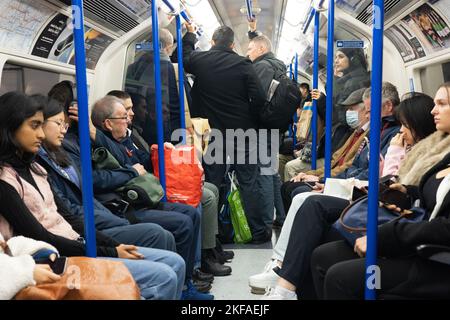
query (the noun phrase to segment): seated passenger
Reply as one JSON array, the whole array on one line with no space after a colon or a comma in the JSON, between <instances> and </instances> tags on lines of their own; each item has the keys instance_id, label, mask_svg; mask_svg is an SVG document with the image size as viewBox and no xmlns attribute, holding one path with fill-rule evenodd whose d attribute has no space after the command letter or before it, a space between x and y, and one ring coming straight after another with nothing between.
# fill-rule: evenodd
<instances>
[{"instance_id":1,"label":"seated passenger","mask_svg":"<svg viewBox=\"0 0 450 320\"><path fill-rule=\"evenodd\" d=\"M285 162L283 174L284 182L290 181L293 177L301 172L307 171L311 169L311 153L309 145L310 145L312 137L311 128L308 134L308 139L303 144L297 143L303 148L300 150L296 150L297 146L294 146L294 153L295 159L292 159L292 157L280 157L280 165ZM317 101L318 128L317 133L318 137L322 136L321 140L323 140L324 130L323 130L325 121L326 105L326 96L322 93L317 90L313 90L312 94L312 98ZM324 162L324 155L320 155L318 152L317 157L316 166L319 167L323 166ZM307 152L306 148L302 146L308 142L308 147L309 151ZM299 122L295 125L300 126L300 118L299 117ZM308 153L308 157L305 157L304 152ZM284 208L288 211L288 206ZM285 161L289 159L289 161Z\"/></svg>"},{"instance_id":2,"label":"seated passenger","mask_svg":"<svg viewBox=\"0 0 450 320\"><path fill-rule=\"evenodd\" d=\"M382 127L380 135L380 156L385 156L391 140L398 132L400 128L399 124L394 115L395 110L399 103L398 93L396 87L387 82L384 82L382 88L382 93L383 101L381 113L382 121ZM368 180L369 159L368 155L370 150L369 145L365 145L359 152L354 159L351 165L340 173L334 176L334 178L343 179L353 178L361 180ZM367 89L364 93L363 98L364 104L366 108L366 112L370 113L370 89ZM309 186L299 186L291 192L291 198L299 193L312 191ZM317 184L315 191L322 192L324 185L322 184ZM364 140L368 143L368 138Z\"/></svg>"},{"instance_id":3,"label":"seated passenger","mask_svg":"<svg viewBox=\"0 0 450 320\"><path fill-rule=\"evenodd\" d=\"M72 212L79 216L83 216L84 212L82 198L81 181L80 172L81 168L74 166L71 159L62 147L62 142L69 125L64 120L64 116L63 107L58 103L53 101L47 102L45 98L41 97L35 97L33 98L43 100L41 104L45 105L43 112L45 122L43 126L45 137L43 144L38 153L37 162L43 166L48 172L48 179L52 186L53 190ZM175 242L172 235L157 224L149 223L131 224L125 219L117 216L95 199L94 200L94 216L96 228L117 241L145 247L162 249L175 251Z\"/></svg>"},{"instance_id":4,"label":"seated passenger","mask_svg":"<svg viewBox=\"0 0 450 320\"><path fill-rule=\"evenodd\" d=\"M146 223L154 223L161 226L173 234L175 238L177 252L185 259L188 271L194 263L195 253L193 244L198 242L194 238L196 233L192 219L186 215L196 215L188 206L185 215L176 211L158 210L143 210L137 211L133 209L127 210L127 217L133 224L137 222ZM115 189L119 188L138 175L138 171L143 172L143 166L137 163L133 165L129 164L127 153L124 153L122 147L104 135L101 130L97 130L94 125L90 122L90 131L91 143L94 148L103 147L107 148L121 164L122 168L111 170L93 170L94 191L99 199L108 193L105 198L108 199ZM66 118L69 123L69 129L63 142L63 146L70 157L71 161L75 168L81 169L80 152L77 121L78 121L78 110L77 106L67 102L73 100L72 86L65 81L54 86L50 92L53 98L57 98L60 102L64 104ZM188 276L186 281L188 286L184 293L184 297L189 299L204 298L201 294L197 294L196 290L192 284ZM198 283L199 290L205 291L209 291L209 283ZM114 214L123 217L125 213L112 208ZM68 193L73 185L68 188L62 188ZM68 181L63 181L63 186ZM147 220L141 220L144 216ZM185 209L185 207L181 207L178 209ZM56 178L61 178L57 174Z\"/></svg>"},{"instance_id":5,"label":"seated passenger","mask_svg":"<svg viewBox=\"0 0 450 320\"><path fill-rule=\"evenodd\" d=\"M351 94L340 106L347 108L347 123L354 131L342 147L335 152L332 157L331 168L331 175L335 176L351 166L354 159L362 148L361 144L365 143L365 138L368 134L370 125L369 122L370 114L367 113L363 102L363 94L366 88L362 88ZM282 197L286 208L290 207L292 198L291 194L298 186L305 186L301 181L316 182L324 179L324 168L323 166L318 169L299 173L289 181L284 183L281 188Z\"/></svg>"},{"instance_id":6,"label":"seated passenger","mask_svg":"<svg viewBox=\"0 0 450 320\"><path fill-rule=\"evenodd\" d=\"M32 256L36 252L40 250L50 250L57 253L57 249L46 243L22 237L12 237L7 244L0 232L0 300L10 300L21 290L29 286L51 283L54 283L62 278L53 272L49 265L41 264L36 264Z\"/></svg>"},{"instance_id":7,"label":"seated passenger","mask_svg":"<svg viewBox=\"0 0 450 320\"><path fill-rule=\"evenodd\" d=\"M7 241L14 235L21 235L52 244L63 256L83 256L86 250L83 221L71 213L69 208L65 207L61 200L53 194L44 169L33 160L39 150L45 137L42 127L44 123L43 111L44 107L38 101L20 93L11 92L0 97L0 201L2 205L1 232ZM119 243L97 231L97 255L105 257L117 258L125 264L133 276L141 290L141 295L146 299L180 299L185 275L185 264L181 257L174 253L164 250L144 248Z\"/></svg>"},{"instance_id":8,"label":"seated passenger","mask_svg":"<svg viewBox=\"0 0 450 320\"><path fill-rule=\"evenodd\" d=\"M315 297L312 288L310 275L308 270L310 254L318 244L342 237L335 229L330 227L337 219L344 208L348 205L349 201L341 199L309 192L297 195L294 200L274 251L273 257L275 262L271 262L272 267L277 264L285 269L283 275L288 274L285 279L280 280L281 286L291 288L292 284L300 285L302 297ZM399 113L404 125L409 127L412 123L417 124L415 114L413 117L410 112L403 112L401 109L417 111L417 115L423 116L419 130L411 135L417 137L424 132L430 133L434 124L430 112L433 107L433 102L431 98L425 95L414 95L404 100L399 106ZM430 167L424 164L423 146L430 145L428 141L434 134L416 145L408 155L407 159L403 162L402 167L410 167L410 163L421 163L421 166L415 167L416 173L425 173ZM277 277L268 264L267 271L250 279L250 283L260 288L262 283L269 282L273 285ZM293 259L298 263L303 266L300 273L286 271L286 258L289 254L291 260L289 267L292 267ZM407 174L409 172L400 170L400 181L415 181ZM433 149L436 154L433 161L438 161L438 154L442 156L443 145L441 144L438 149ZM302 259L300 256L290 255L295 251L299 254L303 254ZM423 152L416 153L416 149ZM450 151L449 145L446 149ZM415 132L412 126L411 131ZM405 135L409 134L405 130ZM295 233L290 231L295 229ZM286 279L290 279L287 284Z\"/></svg>"},{"instance_id":9,"label":"seated passenger","mask_svg":"<svg viewBox=\"0 0 450 320\"><path fill-rule=\"evenodd\" d=\"M202 243L201 247L202 251L202 265L201 269L205 272L217 276L225 276L231 274L231 268L227 266L223 266L216 258L217 251L215 250L216 244L216 235L218 232L218 189L211 183L205 182L204 185L201 202L203 213L201 223L201 235ZM132 127L134 122L138 121L138 117L135 117L133 102L130 95L127 92L115 90L108 93L108 96L113 96L119 98L127 111L130 123L128 125ZM145 152L149 153L145 147L140 148L136 142L140 140L140 138L135 130L128 129L127 134L133 143L132 145L136 153L139 149L143 155L141 158L145 162L147 158Z\"/></svg>"},{"instance_id":10,"label":"seated passenger","mask_svg":"<svg viewBox=\"0 0 450 320\"><path fill-rule=\"evenodd\" d=\"M128 112L123 105L121 100L112 96L106 96L94 104L92 111L92 123L109 138L111 144L115 144L115 147L108 148L112 155L118 159L125 159L125 162L118 161L122 164L138 166L139 176L153 171L150 159L150 154L143 150L139 150L135 145L130 137L128 129ZM178 223L174 223L172 219L184 214L191 219L194 226L193 236L190 244L186 243L187 272L186 279L187 289L196 291L192 284L191 279L193 272L197 246L200 234L201 212L190 206L177 203L160 202L156 210L139 210L134 212L134 217L140 222L151 222L159 224L171 232L179 227ZM116 188L106 185L105 181L101 181L105 188L102 192L113 192ZM202 299L213 299L212 295L197 294ZM192 293L192 299L197 293ZM94 182L96 178L94 175Z\"/></svg>"},{"instance_id":11,"label":"seated passenger","mask_svg":"<svg viewBox=\"0 0 450 320\"><path fill-rule=\"evenodd\" d=\"M450 168L450 152L441 160L433 155L444 154L436 149L436 145L428 144L429 151L434 151L432 157L438 162L422 176L419 186L410 186L398 184L392 185L391 188L408 194L415 199L420 199L420 207L427 213L427 219L421 222L413 223L403 223L397 220L378 226L378 255L377 264L381 272L380 277L381 285L377 292L378 296L383 298L395 297L419 299L437 299L448 298L450 293L450 266L421 258L416 254L416 247L421 244L429 244L450 246L449 198ZM364 286L366 274L365 257L367 249L367 236L357 239L353 249L344 241L328 243L313 250L311 266L316 291L319 298L328 299L364 299L365 286ZM432 111L438 132L436 135L444 136L447 141L446 148L448 153L448 135L450 131L450 83L446 83L438 89L435 98L435 106ZM437 139L433 136L426 140L430 142ZM428 156L425 152L423 161L428 161ZM401 211L392 205L389 209ZM414 166L421 166L418 161Z\"/></svg>"}]
</instances>

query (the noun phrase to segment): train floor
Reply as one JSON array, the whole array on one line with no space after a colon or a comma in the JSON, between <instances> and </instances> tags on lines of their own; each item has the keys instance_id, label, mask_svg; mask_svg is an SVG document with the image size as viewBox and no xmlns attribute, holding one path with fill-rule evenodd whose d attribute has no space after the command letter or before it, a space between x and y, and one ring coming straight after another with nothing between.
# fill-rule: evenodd
<instances>
[{"instance_id":1,"label":"train floor","mask_svg":"<svg viewBox=\"0 0 450 320\"><path fill-rule=\"evenodd\" d=\"M263 296L251 293L248 283L248 277L254 274L261 272L266 264L270 259L272 255L272 249L275 244L279 234L279 231L273 231L272 240L273 241L258 245L253 245L249 244L241 245L232 244L224 245L224 250L234 250L235 256L231 263L226 264L232 267L232 274L224 277L215 277L211 292L215 297L216 300L258 300Z\"/></svg>"}]
</instances>

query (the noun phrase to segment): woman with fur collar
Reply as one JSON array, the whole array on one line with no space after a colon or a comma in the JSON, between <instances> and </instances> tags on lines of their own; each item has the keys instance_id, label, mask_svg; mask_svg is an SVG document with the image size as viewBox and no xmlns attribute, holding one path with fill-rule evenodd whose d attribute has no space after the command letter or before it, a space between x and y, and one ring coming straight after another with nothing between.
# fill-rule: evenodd
<instances>
[{"instance_id":1,"label":"woman with fur collar","mask_svg":"<svg viewBox=\"0 0 450 320\"><path fill-rule=\"evenodd\" d=\"M434 99L435 105L431 113L434 117L437 132L426 139L413 149L401 171L407 173L401 180L402 184L395 184L390 188L409 194L413 200L420 200L420 208L426 212L426 220L415 223L403 223L398 220L384 224L378 228L378 261L380 289L377 293L391 297L404 297L420 299L429 298L448 298L450 294L450 266L421 258L416 254L416 246L423 244L450 246L450 82L442 85L438 90ZM364 299L364 279L366 274L365 257L367 246L367 237L360 237L352 248L346 243L341 241L328 243L319 247L314 251L311 264L316 291L320 299ZM399 211L401 210L393 205L389 209ZM427 171L421 176L416 172L422 172Z\"/></svg>"},{"instance_id":2,"label":"woman with fur collar","mask_svg":"<svg viewBox=\"0 0 450 320\"><path fill-rule=\"evenodd\" d=\"M5 242L3 237L0 233L0 300L7 300L11 299L21 290L29 286L57 282L61 277L53 272L48 265L36 264L32 255L42 250L49 250L56 253L58 252L54 247L44 242L38 241L21 236L12 238Z\"/></svg>"}]
</instances>

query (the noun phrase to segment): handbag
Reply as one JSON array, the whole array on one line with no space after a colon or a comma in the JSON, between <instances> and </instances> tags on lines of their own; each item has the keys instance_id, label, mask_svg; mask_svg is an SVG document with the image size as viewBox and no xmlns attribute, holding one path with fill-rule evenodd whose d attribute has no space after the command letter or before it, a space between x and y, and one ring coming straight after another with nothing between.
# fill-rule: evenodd
<instances>
[{"instance_id":1,"label":"handbag","mask_svg":"<svg viewBox=\"0 0 450 320\"><path fill-rule=\"evenodd\" d=\"M305 141L307 140L310 133L313 112L312 109L312 103L310 102L306 102L302 110L297 126L297 131L296 133L297 141Z\"/></svg>"},{"instance_id":2,"label":"handbag","mask_svg":"<svg viewBox=\"0 0 450 320\"><path fill-rule=\"evenodd\" d=\"M339 231L342 236L353 246L354 246L356 239L365 235L367 230L368 202L368 196L364 196L352 203L344 209L338 221L333 224L333 227ZM403 222L410 222L412 223L422 221L425 217L425 210L421 208L415 207L408 211L404 211L401 213L389 210L384 207L378 207L378 225L380 225L397 220L401 220Z\"/></svg>"},{"instance_id":3,"label":"handbag","mask_svg":"<svg viewBox=\"0 0 450 320\"><path fill-rule=\"evenodd\" d=\"M231 221L233 226L234 232L234 242L238 244L246 243L252 240L252 236L250 228L248 224L239 190L237 186L237 181L236 176L234 170L232 174L228 173L229 178L231 182L231 188L230 193L228 196L228 201L230 205Z\"/></svg>"},{"instance_id":4,"label":"handbag","mask_svg":"<svg viewBox=\"0 0 450 320\"><path fill-rule=\"evenodd\" d=\"M129 271L122 262L100 259L95 259L84 257L70 257L68 259L66 272L62 275L60 280L53 283L27 287L19 292L15 297L16 300L140 300L140 291Z\"/></svg>"},{"instance_id":5,"label":"handbag","mask_svg":"<svg viewBox=\"0 0 450 320\"><path fill-rule=\"evenodd\" d=\"M117 189L116 192L120 194L124 200L130 203L136 210L147 208L152 209L157 207L164 196L164 191L158 179L154 175L147 173L131 179L123 186ZM121 168L120 164L106 148L101 147L94 150L92 157L93 164L95 169L105 169L112 170Z\"/></svg>"},{"instance_id":6,"label":"handbag","mask_svg":"<svg viewBox=\"0 0 450 320\"><path fill-rule=\"evenodd\" d=\"M198 159L194 146L182 146L174 148L164 147L166 190L167 201L172 202L181 203L196 207L200 204L203 192L204 171ZM151 150L151 158L155 175L159 178L158 153L158 145L152 145Z\"/></svg>"}]
</instances>

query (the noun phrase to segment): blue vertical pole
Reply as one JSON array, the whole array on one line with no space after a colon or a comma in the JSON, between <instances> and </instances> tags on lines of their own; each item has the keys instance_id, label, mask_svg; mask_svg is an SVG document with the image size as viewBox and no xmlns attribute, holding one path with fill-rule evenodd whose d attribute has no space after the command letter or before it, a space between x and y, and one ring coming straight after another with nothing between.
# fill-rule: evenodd
<instances>
[{"instance_id":1,"label":"blue vertical pole","mask_svg":"<svg viewBox=\"0 0 450 320\"><path fill-rule=\"evenodd\" d=\"M84 225L86 245L86 256L91 257L96 257L96 235L93 205L93 191L91 153L91 149L89 129L89 119L88 98L87 87L86 64L85 44L84 29L83 0L72 0L72 8L74 32L75 54L76 76L77 93L79 118L78 122L81 154L82 188L82 194L84 213Z\"/></svg>"},{"instance_id":2,"label":"blue vertical pole","mask_svg":"<svg viewBox=\"0 0 450 320\"><path fill-rule=\"evenodd\" d=\"M255 17L253 13L253 9L252 0L246 0L247 12L248 20L252 22Z\"/></svg>"},{"instance_id":3,"label":"blue vertical pole","mask_svg":"<svg viewBox=\"0 0 450 320\"><path fill-rule=\"evenodd\" d=\"M182 36L182 27L180 14L176 16L177 36L177 45L178 63L179 85L179 89L180 111L180 118L181 122L180 124L183 131L182 143L185 144L186 142L186 124L185 111L184 88L184 74L183 59Z\"/></svg>"},{"instance_id":4,"label":"blue vertical pole","mask_svg":"<svg viewBox=\"0 0 450 320\"><path fill-rule=\"evenodd\" d=\"M325 151L325 170L324 175L325 179L331 177L332 145L332 123L333 101L333 90L334 68L334 29L335 7L334 0L329 0L328 11L328 32L327 55L327 66L326 105L326 128Z\"/></svg>"},{"instance_id":5,"label":"blue vertical pole","mask_svg":"<svg viewBox=\"0 0 450 320\"><path fill-rule=\"evenodd\" d=\"M293 79L293 66L291 62L289 66L290 78ZM293 137L293 127L291 124L289 127L289 137ZM296 146L294 145L293 145L294 147Z\"/></svg>"},{"instance_id":6,"label":"blue vertical pole","mask_svg":"<svg viewBox=\"0 0 450 320\"><path fill-rule=\"evenodd\" d=\"M164 140L163 119L162 104L161 81L160 51L159 31L158 12L157 1L152 1L152 37L153 41L154 61L154 75L155 87L156 109L157 136L158 142L159 173L160 182L165 194L166 192L165 160L164 153ZM166 197L164 194L162 201L166 202Z\"/></svg>"},{"instance_id":7,"label":"blue vertical pole","mask_svg":"<svg viewBox=\"0 0 450 320\"><path fill-rule=\"evenodd\" d=\"M415 89L414 82L413 78L411 78L409 79L410 87L410 92L415 92Z\"/></svg>"},{"instance_id":8,"label":"blue vertical pole","mask_svg":"<svg viewBox=\"0 0 450 320\"><path fill-rule=\"evenodd\" d=\"M320 17L320 12L316 11L314 16L315 20L314 35L314 54L313 77L313 89L318 89L318 84L319 62L319 39ZM311 159L312 157L311 166L312 170L317 170L317 100L313 100L313 112L311 129L312 131L312 138Z\"/></svg>"},{"instance_id":9,"label":"blue vertical pole","mask_svg":"<svg viewBox=\"0 0 450 320\"><path fill-rule=\"evenodd\" d=\"M382 94L383 44L384 10L384 0L375 0L373 7L373 39L372 62L371 95L370 135L369 166L369 194L368 203L369 207L368 212L367 239L366 266L365 299L370 300L376 300L376 292L369 280L373 275L374 271L373 269L377 262L378 201L379 185L379 164L381 120Z\"/></svg>"},{"instance_id":10,"label":"blue vertical pole","mask_svg":"<svg viewBox=\"0 0 450 320\"><path fill-rule=\"evenodd\" d=\"M294 121L293 130L293 142L294 150L297 143L297 139L296 135L298 128L297 129L298 118L297 111L296 109L293 120ZM297 52L295 56L294 73L293 79L297 85L298 83L298 54Z\"/></svg>"}]
</instances>

